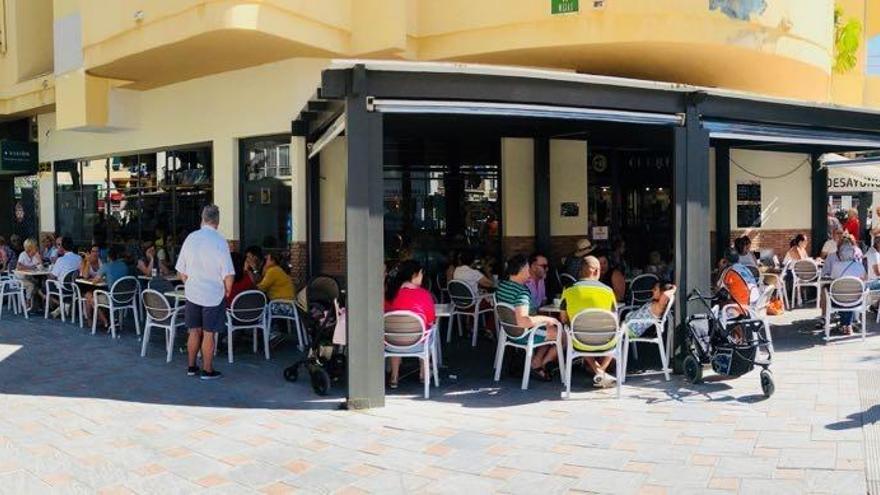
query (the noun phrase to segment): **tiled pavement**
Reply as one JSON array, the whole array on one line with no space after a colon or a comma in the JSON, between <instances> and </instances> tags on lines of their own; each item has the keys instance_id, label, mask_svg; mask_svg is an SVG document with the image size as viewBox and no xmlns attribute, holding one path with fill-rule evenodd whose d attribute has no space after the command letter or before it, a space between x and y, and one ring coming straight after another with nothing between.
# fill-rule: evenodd
<instances>
[{"instance_id":1,"label":"tiled pavement","mask_svg":"<svg viewBox=\"0 0 880 495\"><path fill-rule=\"evenodd\" d=\"M234 366L219 362L227 377L214 383L184 377L182 353L167 365L158 338L146 358L139 358L139 343L130 331L115 342L105 335L92 336L72 325L6 316L0 323L0 493L187 493L200 490L217 493L541 493L858 493L866 493L866 462L858 375L878 368L880 337L825 346L805 325L777 327L774 371L778 393L770 400L762 400L757 374L691 387L675 376L669 384L651 375L632 378L624 388L624 399L616 400L611 391L587 390L585 374L577 374L573 398L562 402L559 383L537 383L523 393L513 377L496 384L489 379L490 349L460 347L458 356L483 352L482 366L453 366L427 402L419 397L417 379L403 385L383 409L360 413L334 410L340 399L317 400L305 383L287 384L280 371L295 358L289 351L265 361L240 348ZM782 316L781 324L813 316L808 310ZM455 348L446 354L455 361Z\"/></svg>"}]
</instances>

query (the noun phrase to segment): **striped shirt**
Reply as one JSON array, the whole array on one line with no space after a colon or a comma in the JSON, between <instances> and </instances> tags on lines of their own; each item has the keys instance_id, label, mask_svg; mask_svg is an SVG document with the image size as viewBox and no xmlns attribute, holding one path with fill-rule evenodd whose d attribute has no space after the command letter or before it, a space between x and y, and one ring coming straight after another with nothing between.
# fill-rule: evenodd
<instances>
[{"instance_id":1,"label":"striped shirt","mask_svg":"<svg viewBox=\"0 0 880 495\"><path fill-rule=\"evenodd\" d=\"M504 280L499 283L495 296L497 302L511 305L516 308L523 306L529 307L530 314L533 314L536 308L533 308L531 302L531 293L525 285L509 280Z\"/></svg>"}]
</instances>

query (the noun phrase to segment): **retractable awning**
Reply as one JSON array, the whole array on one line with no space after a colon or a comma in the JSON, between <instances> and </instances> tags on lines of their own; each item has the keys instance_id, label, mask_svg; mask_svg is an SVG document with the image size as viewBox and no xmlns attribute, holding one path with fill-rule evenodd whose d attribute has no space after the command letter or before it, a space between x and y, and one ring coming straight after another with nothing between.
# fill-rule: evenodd
<instances>
[{"instance_id":1,"label":"retractable awning","mask_svg":"<svg viewBox=\"0 0 880 495\"><path fill-rule=\"evenodd\" d=\"M642 112L564 106L500 103L477 101L429 100L413 100L368 98L367 102L368 110L384 113L412 114L463 115L545 118L575 120L613 122L669 126L680 126L684 124L684 114L674 114Z\"/></svg>"},{"instance_id":2,"label":"retractable awning","mask_svg":"<svg viewBox=\"0 0 880 495\"><path fill-rule=\"evenodd\" d=\"M805 127L788 126L731 121L704 119L702 123L703 127L709 131L711 138L744 141L840 147L856 150L869 149L880 149L880 135L856 132Z\"/></svg>"},{"instance_id":3,"label":"retractable awning","mask_svg":"<svg viewBox=\"0 0 880 495\"><path fill-rule=\"evenodd\" d=\"M828 171L828 191L835 194L846 193L873 192L880 192L880 158L840 159L835 156L831 156L823 162Z\"/></svg>"}]
</instances>

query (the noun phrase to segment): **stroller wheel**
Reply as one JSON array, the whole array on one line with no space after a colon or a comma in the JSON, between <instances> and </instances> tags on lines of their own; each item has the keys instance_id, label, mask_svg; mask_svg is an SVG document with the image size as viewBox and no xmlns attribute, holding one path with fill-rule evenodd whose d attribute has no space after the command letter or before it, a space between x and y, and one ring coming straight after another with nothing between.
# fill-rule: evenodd
<instances>
[{"instance_id":1,"label":"stroller wheel","mask_svg":"<svg viewBox=\"0 0 880 495\"><path fill-rule=\"evenodd\" d=\"M692 355L689 355L684 358L683 367L685 377L688 381L694 384L700 383L702 380L702 365L697 358Z\"/></svg>"},{"instance_id":2,"label":"stroller wheel","mask_svg":"<svg viewBox=\"0 0 880 495\"><path fill-rule=\"evenodd\" d=\"M772 374L769 370L763 369L760 373L760 378L762 390L764 394L767 398L771 397L775 391L775 385Z\"/></svg>"},{"instance_id":3,"label":"stroller wheel","mask_svg":"<svg viewBox=\"0 0 880 495\"><path fill-rule=\"evenodd\" d=\"M290 382L296 382L298 379L298 366L296 364L286 368L283 373L286 380Z\"/></svg>"},{"instance_id":4,"label":"stroller wheel","mask_svg":"<svg viewBox=\"0 0 880 495\"><path fill-rule=\"evenodd\" d=\"M331 385L330 377L326 370L320 367L317 367L310 372L311 384L315 393L321 396L327 395Z\"/></svg>"}]
</instances>

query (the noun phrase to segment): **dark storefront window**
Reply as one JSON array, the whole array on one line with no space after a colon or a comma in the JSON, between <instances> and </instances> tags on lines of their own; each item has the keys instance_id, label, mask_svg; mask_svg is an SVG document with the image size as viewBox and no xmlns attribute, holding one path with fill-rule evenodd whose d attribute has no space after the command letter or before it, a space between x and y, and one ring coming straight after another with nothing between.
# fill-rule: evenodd
<instances>
[{"instance_id":1,"label":"dark storefront window","mask_svg":"<svg viewBox=\"0 0 880 495\"><path fill-rule=\"evenodd\" d=\"M385 212L384 221L386 258L393 261L411 255L433 270L447 261L450 253L468 250L479 256L500 256L501 208L498 142L474 143L445 143L420 141L393 141L386 152L384 180L384 196Z\"/></svg>"},{"instance_id":2,"label":"dark storefront window","mask_svg":"<svg viewBox=\"0 0 880 495\"><path fill-rule=\"evenodd\" d=\"M292 240L292 185L290 155L290 137L286 135L274 136L240 140L241 186L241 222L242 242L244 246L258 245L268 249L285 249Z\"/></svg>"},{"instance_id":3,"label":"dark storefront window","mask_svg":"<svg viewBox=\"0 0 880 495\"><path fill-rule=\"evenodd\" d=\"M188 233L199 228L201 207L212 201L212 155L210 145L186 149L113 157L107 159L75 162L60 162L55 164L56 184L56 228L59 233L71 235L77 245L85 245L91 242L122 244L136 248L141 241L148 240L164 245L170 256L174 256Z\"/></svg>"}]
</instances>

